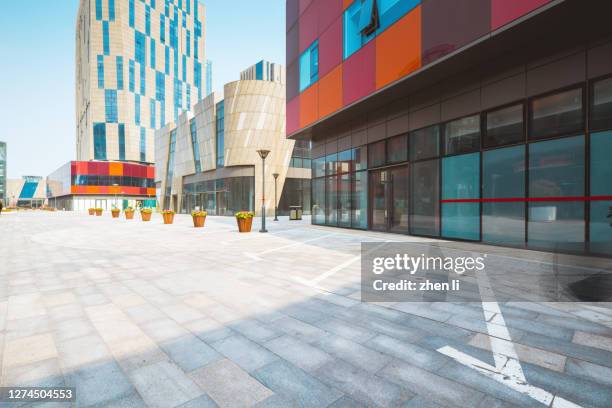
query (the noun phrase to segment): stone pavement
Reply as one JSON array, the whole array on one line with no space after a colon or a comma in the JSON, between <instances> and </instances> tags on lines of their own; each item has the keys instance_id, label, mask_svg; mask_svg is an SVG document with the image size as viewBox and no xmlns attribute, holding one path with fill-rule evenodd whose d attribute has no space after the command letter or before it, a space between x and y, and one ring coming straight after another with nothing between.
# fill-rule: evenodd
<instances>
[{"instance_id":1,"label":"stone pavement","mask_svg":"<svg viewBox=\"0 0 612 408\"><path fill-rule=\"evenodd\" d=\"M467 407L559 406L610 407L612 399L612 308L611 304L506 302L494 314L478 303L360 303L360 241L410 240L428 242L418 238L312 226L308 222L268 221L269 234L259 234L257 221L251 234L238 234L233 218L208 217L204 230L191 228L191 217L178 215L174 225L163 225L159 214L149 223L71 213L26 212L0 215L0 353L2 386L76 386L79 407ZM515 356L520 360L520 370L529 386L551 397L545 401L520 390L524 384L510 386L485 367L497 367L502 360L509 366ZM546 259L546 254L469 244L447 243L456 248L494 252L517 258ZM476 368L442 351L450 350L476 362ZM571 262L599 265L605 261L575 257ZM508 335L491 333L491 326L507 330ZM69 404L49 403L44 406L64 406Z\"/></svg>"}]
</instances>

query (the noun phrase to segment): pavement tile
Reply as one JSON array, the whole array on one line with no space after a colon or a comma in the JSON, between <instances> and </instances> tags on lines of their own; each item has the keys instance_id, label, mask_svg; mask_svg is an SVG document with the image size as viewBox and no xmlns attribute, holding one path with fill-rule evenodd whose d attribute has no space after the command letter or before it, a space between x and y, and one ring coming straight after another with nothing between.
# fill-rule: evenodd
<instances>
[{"instance_id":1,"label":"pavement tile","mask_svg":"<svg viewBox=\"0 0 612 408\"><path fill-rule=\"evenodd\" d=\"M328 333L321 329L312 325L290 317L283 317L283 318L276 320L274 327L290 335L308 342L315 342L328 335Z\"/></svg>"},{"instance_id":2,"label":"pavement tile","mask_svg":"<svg viewBox=\"0 0 612 408\"><path fill-rule=\"evenodd\" d=\"M313 322L313 325L322 329L328 332L358 343L363 343L377 335L377 333L354 324L349 323L345 321L333 318L329 318L317 322Z\"/></svg>"},{"instance_id":3,"label":"pavement tile","mask_svg":"<svg viewBox=\"0 0 612 408\"><path fill-rule=\"evenodd\" d=\"M384 335L380 335L365 343L370 348L405 361L413 365L432 371L436 370L448 362L449 358L435 351L432 351L425 348Z\"/></svg>"},{"instance_id":4,"label":"pavement tile","mask_svg":"<svg viewBox=\"0 0 612 408\"><path fill-rule=\"evenodd\" d=\"M357 402L348 396L346 394L331 404L328 408L366 408L366 406L362 404Z\"/></svg>"},{"instance_id":5,"label":"pavement tile","mask_svg":"<svg viewBox=\"0 0 612 408\"><path fill-rule=\"evenodd\" d=\"M390 362L391 358L389 356L374 350L367 345L365 346L347 339L334 335L330 335L315 343L315 345L331 355L347 362L354 366L370 372L375 373Z\"/></svg>"},{"instance_id":6,"label":"pavement tile","mask_svg":"<svg viewBox=\"0 0 612 408\"><path fill-rule=\"evenodd\" d=\"M262 401L254 405L253 404L253 408L298 408L298 405L294 402L278 394L274 394Z\"/></svg>"},{"instance_id":7,"label":"pavement tile","mask_svg":"<svg viewBox=\"0 0 612 408\"><path fill-rule=\"evenodd\" d=\"M569 358L566 363L565 371L568 375L594 381L612 388L612 368L603 366L585 361Z\"/></svg>"},{"instance_id":8,"label":"pavement tile","mask_svg":"<svg viewBox=\"0 0 612 408\"><path fill-rule=\"evenodd\" d=\"M260 343L264 342L276 337L280 336L282 334L268 326L253 320L246 319L231 323L229 326L230 327L237 332L254 341Z\"/></svg>"},{"instance_id":9,"label":"pavement tile","mask_svg":"<svg viewBox=\"0 0 612 408\"><path fill-rule=\"evenodd\" d=\"M61 364L64 369L71 368L75 368L98 361L111 359L111 355L104 341L96 334L92 334L76 338L69 339L58 343L58 351Z\"/></svg>"},{"instance_id":10,"label":"pavement tile","mask_svg":"<svg viewBox=\"0 0 612 408\"><path fill-rule=\"evenodd\" d=\"M580 331L576 331L573 338L573 343L608 351L612 353L612 337L602 336L585 332ZM612 330L608 333L612 336Z\"/></svg>"},{"instance_id":11,"label":"pavement tile","mask_svg":"<svg viewBox=\"0 0 612 408\"><path fill-rule=\"evenodd\" d=\"M162 361L133 370L129 373L129 377L144 400L150 407L173 407L192 400L203 394L202 390L195 384L191 378L187 375L177 366L167 361Z\"/></svg>"},{"instance_id":12,"label":"pavement tile","mask_svg":"<svg viewBox=\"0 0 612 408\"><path fill-rule=\"evenodd\" d=\"M66 386L77 388L77 405L85 407L98 404L104 406L108 402L115 401L134 393L135 389L132 387L131 383L114 361L103 361L78 367L72 370L65 371Z\"/></svg>"},{"instance_id":13,"label":"pavement tile","mask_svg":"<svg viewBox=\"0 0 612 408\"><path fill-rule=\"evenodd\" d=\"M329 362L334 360L330 355L318 348L319 344L315 347L288 335L284 335L264 343L264 346L276 354L282 357L288 361L306 371L314 371L319 367Z\"/></svg>"},{"instance_id":14,"label":"pavement tile","mask_svg":"<svg viewBox=\"0 0 612 408\"><path fill-rule=\"evenodd\" d=\"M58 351L52 335L47 333L9 340L5 340L3 356L3 363L1 367L6 368L30 364L56 357L58 356Z\"/></svg>"},{"instance_id":15,"label":"pavement tile","mask_svg":"<svg viewBox=\"0 0 612 408\"><path fill-rule=\"evenodd\" d=\"M250 407L274 394L273 392L256 380L234 363L227 359L223 359L210 364L191 373L190 376L220 407L234 408Z\"/></svg>"},{"instance_id":16,"label":"pavement tile","mask_svg":"<svg viewBox=\"0 0 612 408\"><path fill-rule=\"evenodd\" d=\"M208 395L204 394L199 397L178 406L178 408L217 408L218 406Z\"/></svg>"},{"instance_id":17,"label":"pavement tile","mask_svg":"<svg viewBox=\"0 0 612 408\"><path fill-rule=\"evenodd\" d=\"M222 356L214 349L195 336L190 334L182 337L161 343L160 346L174 362L186 372L192 371L205 365L222 358Z\"/></svg>"},{"instance_id":18,"label":"pavement tile","mask_svg":"<svg viewBox=\"0 0 612 408\"><path fill-rule=\"evenodd\" d=\"M64 379L57 358L51 358L46 360L34 362L30 364L13 367L5 367L2 373L2 386L43 387L60 386L64 386Z\"/></svg>"},{"instance_id":19,"label":"pavement tile","mask_svg":"<svg viewBox=\"0 0 612 408\"><path fill-rule=\"evenodd\" d=\"M186 323L182 326L209 344L224 339L236 333L224 325L212 319L206 318Z\"/></svg>"},{"instance_id":20,"label":"pavement tile","mask_svg":"<svg viewBox=\"0 0 612 408\"><path fill-rule=\"evenodd\" d=\"M321 380L345 393L358 402L368 406L393 407L398 405L402 402L412 398L414 394L410 392L406 389L376 375L341 361L337 361L326 364L317 371L317 375Z\"/></svg>"},{"instance_id":21,"label":"pavement tile","mask_svg":"<svg viewBox=\"0 0 612 408\"><path fill-rule=\"evenodd\" d=\"M278 359L278 357L263 347L241 335L234 335L218 341L211 344L217 351L237 364L246 371L251 372L273 361Z\"/></svg>"},{"instance_id":22,"label":"pavement tile","mask_svg":"<svg viewBox=\"0 0 612 408\"><path fill-rule=\"evenodd\" d=\"M325 407L342 396L341 392L323 383L318 379L295 366L283 360L279 360L263 367L253 373L253 376L260 382L275 393L295 402L299 407L306 408L314 408Z\"/></svg>"}]
</instances>

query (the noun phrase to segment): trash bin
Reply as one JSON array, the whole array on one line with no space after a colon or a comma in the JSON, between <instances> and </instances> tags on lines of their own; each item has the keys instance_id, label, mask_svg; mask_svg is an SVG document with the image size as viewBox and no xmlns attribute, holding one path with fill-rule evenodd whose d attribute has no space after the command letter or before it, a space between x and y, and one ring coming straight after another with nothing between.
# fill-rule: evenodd
<instances>
[{"instance_id":1,"label":"trash bin","mask_svg":"<svg viewBox=\"0 0 612 408\"><path fill-rule=\"evenodd\" d=\"M303 214L302 206L290 206L290 215L289 219L292 220L302 220L302 212Z\"/></svg>"}]
</instances>

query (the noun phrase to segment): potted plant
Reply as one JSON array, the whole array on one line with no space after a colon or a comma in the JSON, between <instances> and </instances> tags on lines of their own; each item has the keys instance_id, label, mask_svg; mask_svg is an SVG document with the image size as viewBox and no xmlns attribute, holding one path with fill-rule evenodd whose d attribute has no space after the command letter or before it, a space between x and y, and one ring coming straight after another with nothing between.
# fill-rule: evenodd
<instances>
[{"instance_id":1,"label":"potted plant","mask_svg":"<svg viewBox=\"0 0 612 408\"><path fill-rule=\"evenodd\" d=\"M128 207L124 209L125 218L129 220L133 219L134 215L134 210L132 207Z\"/></svg>"},{"instance_id":2,"label":"potted plant","mask_svg":"<svg viewBox=\"0 0 612 408\"><path fill-rule=\"evenodd\" d=\"M175 211L170 209L165 209L167 210L163 210L162 213L164 224L172 224L174 219Z\"/></svg>"},{"instance_id":3,"label":"potted plant","mask_svg":"<svg viewBox=\"0 0 612 408\"><path fill-rule=\"evenodd\" d=\"M118 218L120 214L120 209L113 207L111 210L112 218Z\"/></svg>"},{"instance_id":4,"label":"potted plant","mask_svg":"<svg viewBox=\"0 0 612 408\"><path fill-rule=\"evenodd\" d=\"M140 211L142 221L150 221L152 212L152 209L150 208L141 208Z\"/></svg>"},{"instance_id":5,"label":"potted plant","mask_svg":"<svg viewBox=\"0 0 612 408\"><path fill-rule=\"evenodd\" d=\"M192 213L193 223L195 228L204 227L205 220L208 212L200 210L195 210L197 211L192 211Z\"/></svg>"},{"instance_id":6,"label":"potted plant","mask_svg":"<svg viewBox=\"0 0 612 408\"><path fill-rule=\"evenodd\" d=\"M89 215L92 216L95 214L95 208L89 208L88 211Z\"/></svg>"},{"instance_id":7,"label":"potted plant","mask_svg":"<svg viewBox=\"0 0 612 408\"><path fill-rule=\"evenodd\" d=\"M238 211L235 215L237 221L239 232L250 232L251 230L254 213L249 211Z\"/></svg>"},{"instance_id":8,"label":"potted plant","mask_svg":"<svg viewBox=\"0 0 612 408\"><path fill-rule=\"evenodd\" d=\"M103 209L101 208L95 208L95 212L96 216L101 216L103 211Z\"/></svg>"}]
</instances>

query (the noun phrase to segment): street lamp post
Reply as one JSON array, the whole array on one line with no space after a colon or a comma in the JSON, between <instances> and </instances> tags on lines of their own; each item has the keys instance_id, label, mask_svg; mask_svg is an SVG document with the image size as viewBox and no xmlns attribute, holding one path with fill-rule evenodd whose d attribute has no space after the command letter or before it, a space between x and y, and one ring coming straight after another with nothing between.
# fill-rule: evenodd
<instances>
[{"instance_id":1,"label":"street lamp post","mask_svg":"<svg viewBox=\"0 0 612 408\"><path fill-rule=\"evenodd\" d=\"M270 150L261 149L256 151L262 159L262 216L261 214L262 219L262 223L261 228L259 232L264 233L268 232L265 227L265 160L270 152Z\"/></svg>"},{"instance_id":2,"label":"street lamp post","mask_svg":"<svg viewBox=\"0 0 612 408\"><path fill-rule=\"evenodd\" d=\"M274 188L274 195L275 207L274 212L275 218L274 216L274 221L278 221L277 213L278 208L277 193L277 180L279 176L279 173L273 173L274 181L275 181Z\"/></svg>"},{"instance_id":3,"label":"street lamp post","mask_svg":"<svg viewBox=\"0 0 612 408\"><path fill-rule=\"evenodd\" d=\"M117 190L116 192L118 185L117 183L113 183L112 186L116 188L112 189L114 190L115 200L114 199L115 203L115 208L119 208L117 206L118 203L117 198Z\"/></svg>"}]
</instances>

